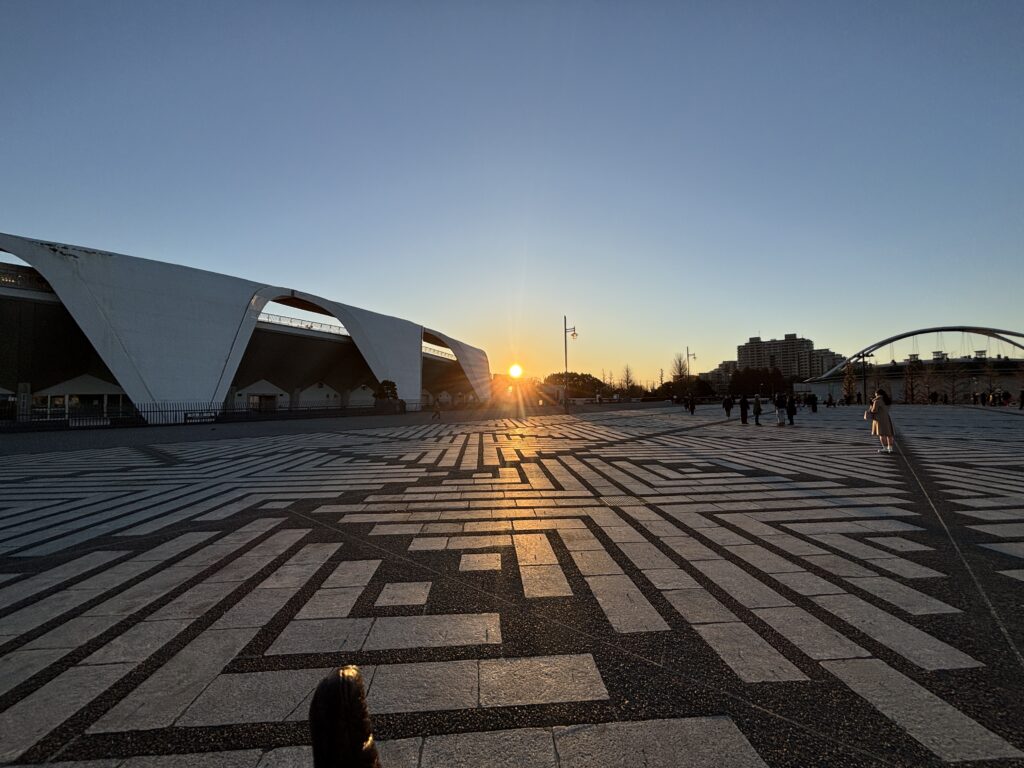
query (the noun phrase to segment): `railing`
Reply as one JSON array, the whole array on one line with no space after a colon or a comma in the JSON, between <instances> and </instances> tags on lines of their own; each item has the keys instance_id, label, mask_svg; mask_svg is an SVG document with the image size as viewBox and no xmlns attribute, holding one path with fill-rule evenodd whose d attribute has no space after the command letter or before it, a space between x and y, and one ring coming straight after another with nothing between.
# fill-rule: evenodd
<instances>
[{"instance_id":1,"label":"railing","mask_svg":"<svg viewBox=\"0 0 1024 768\"><path fill-rule=\"evenodd\" d=\"M27 413L19 414L14 400L0 402L0 431L60 430L60 429L194 424L291 419L323 418L380 414L391 414L403 412L399 401L390 401L364 406L345 406L332 402L316 402L290 407L263 407L251 404L231 406L199 401L146 403L136 406L127 405L116 408L76 407L59 410L33 407ZM404 407L406 411L417 411L421 409L420 401L407 401Z\"/></svg>"},{"instance_id":2,"label":"railing","mask_svg":"<svg viewBox=\"0 0 1024 768\"><path fill-rule=\"evenodd\" d=\"M338 335L351 336L344 326L313 321L267 313L261 313L258 317L258 321L261 322ZM458 357L450 350L441 346L422 342L422 353L455 361Z\"/></svg>"}]
</instances>

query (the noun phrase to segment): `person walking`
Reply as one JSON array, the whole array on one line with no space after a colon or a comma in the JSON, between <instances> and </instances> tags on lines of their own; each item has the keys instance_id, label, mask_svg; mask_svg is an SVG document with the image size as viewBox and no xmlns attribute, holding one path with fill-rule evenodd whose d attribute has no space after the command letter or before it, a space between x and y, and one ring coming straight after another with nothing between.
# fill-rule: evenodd
<instances>
[{"instance_id":1,"label":"person walking","mask_svg":"<svg viewBox=\"0 0 1024 768\"><path fill-rule=\"evenodd\" d=\"M755 394L753 402L752 410L755 422L755 425L760 426L760 422L759 419L762 412L762 406L760 398L758 394Z\"/></svg>"},{"instance_id":2,"label":"person walking","mask_svg":"<svg viewBox=\"0 0 1024 768\"><path fill-rule=\"evenodd\" d=\"M727 418L731 418L731 411L733 407L734 403L733 399L730 395L726 395L722 402L722 406Z\"/></svg>"},{"instance_id":3,"label":"person walking","mask_svg":"<svg viewBox=\"0 0 1024 768\"><path fill-rule=\"evenodd\" d=\"M877 452L892 454L895 432L889 412L889 407L892 402L890 397L884 389L879 388L875 393L869 408L865 411L864 418L871 421L871 434L878 436L882 447Z\"/></svg>"},{"instance_id":4,"label":"person walking","mask_svg":"<svg viewBox=\"0 0 1024 768\"><path fill-rule=\"evenodd\" d=\"M789 425L794 425L794 417L797 411L796 399L793 393L789 393L786 399L785 407Z\"/></svg>"},{"instance_id":5,"label":"person walking","mask_svg":"<svg viewBox=\"0 0 1024 768\"><path fill-rule=\"evenodd\" d=\"M774 398L774 403L777 419L777 426L781 427L785 426L786 416L785 412L786 402L785 395L779 391Z\"/></svg>"},{"instance_id":6,"label":"person walking","mask_svg":"<svg viewBox=\"0 0 1024 768\"><path fill-rule=\"evenodd\" d=\"M748 424L748 420L749 402L744 394L742 394L739 401L740 416L742 424Z\"/></svg>"},{"instance_id":7,"label":"person walking","mask_svg":"<svg viewBox=\"0 0 1024 768\"><path fill-rule=\"evenodd\" d=\"M694 395L690 394L688 398L688 409L691 416L694 415L696 406L696 399Z\"/></svg>"},{"instance_id":8,"label":"person walking","mask_svg":"<svg viewBox=\"0 0 1024 768\"><path fill-rule=\"evenodd\" d=\"M432 422L436 420L441 422L441 412L440 401L436 398L434 398L433 409L433 413L431 419Z\"/></svg>"}]
</instances>

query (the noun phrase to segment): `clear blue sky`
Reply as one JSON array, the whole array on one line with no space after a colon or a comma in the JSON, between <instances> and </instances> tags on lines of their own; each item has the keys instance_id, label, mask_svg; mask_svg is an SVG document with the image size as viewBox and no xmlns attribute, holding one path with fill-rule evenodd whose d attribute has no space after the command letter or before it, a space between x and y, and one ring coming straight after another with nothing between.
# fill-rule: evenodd
<instances>
[{"instance_id":1,"label":"clear blue sky","mask_svg":"<svg viewBox=\"0 0 1024 768\"><path fill-rule=\"evenodd\" d=\"M891 333L934 324L973 323L1024 331L1024 2L337 2L200 2L0 0L0 230L172 261L302 289L433 326L488 350L495 371L518 361L534 376L560 369L562 314L582 333L571 349L570 367L598 373L630 363L639 379L650 380L686 345L698 353L698 369L710 369L753 334L773 338L792 330L846 353Z\"/></svg>"}]
</instances>

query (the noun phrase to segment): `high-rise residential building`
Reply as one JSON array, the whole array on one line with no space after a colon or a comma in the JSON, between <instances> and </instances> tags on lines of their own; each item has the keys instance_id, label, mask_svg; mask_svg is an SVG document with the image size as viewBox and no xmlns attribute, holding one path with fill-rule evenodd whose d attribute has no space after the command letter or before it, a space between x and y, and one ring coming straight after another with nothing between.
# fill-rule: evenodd
<instances>
[{"instance_id":1,"label":"high-rise residential building","mask_svg":"<svg viewBox=\"0 0 1024 768\"><path fill-rule=\"evenodd\" d=\"M784 376L804 379L821 375L844 360L843 356L828 349L814 349L813 340L800 337L795 333L787 333L782 340L773 339L766 341L758 337L751 337L748 342L737 347L737 364L739 369L750 368L778 368Z\"/></svg>"},{"instance_id":2,"label":"high-rise residential building","mask_svg":"<svg viewBox=\"0 0 1024 768\"><path fill-rule=\"evenodd\" d=\"M717 368L711 371L700 373L699 378L709 383L709 384L716 393L723 394L728 391L729 384L732 376L736 371L738 367L736 361L723 361Z\"/></svg>"}]
</instances>

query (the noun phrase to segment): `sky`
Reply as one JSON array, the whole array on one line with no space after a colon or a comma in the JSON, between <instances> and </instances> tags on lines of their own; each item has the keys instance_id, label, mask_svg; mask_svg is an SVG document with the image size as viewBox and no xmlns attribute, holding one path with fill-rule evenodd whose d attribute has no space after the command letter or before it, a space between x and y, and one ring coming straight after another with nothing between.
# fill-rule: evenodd
<instances>
[{"instance_id":1,"label":"sky","mask_svg":"<svg viewBox=\"0 0 1024 768\"><path fill-rule=\"evenodd\" d=\"M669 374L673 355L690 347L696 371L712 369L752 335L775 339L793 331L844 354L896 333L934 325L975 324L1024 332L1024 2L827 2L577 2L415 2L116 0L0 0L0 231L179 263L306 291L431 326L488 351L493 372L521 362L527 376L544 376L563 367L563 315L579 332L569 349L569 369L619 377L626 363L644 383ZM982 347L946 335L947 348Z\"/></svg>"}]
</instances>

